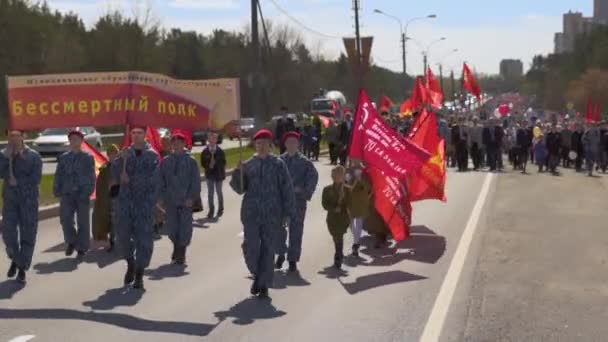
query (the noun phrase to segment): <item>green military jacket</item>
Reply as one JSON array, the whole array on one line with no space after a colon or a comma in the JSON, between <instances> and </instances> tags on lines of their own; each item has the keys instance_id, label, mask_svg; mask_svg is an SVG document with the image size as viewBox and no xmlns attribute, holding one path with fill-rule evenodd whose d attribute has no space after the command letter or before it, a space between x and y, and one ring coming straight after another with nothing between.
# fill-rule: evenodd
<instances>
[{"instance_id":1,"label":"green military jacket","mask_svg":"<svg viewBox=\"0 0 608 342\"><path fill-rule=\"evenodd\" d=\"M350 223L350 217L348 211L348 204L350 201L350 191L346 186L342 185L342 190L338 185L333 184L325 187L322 193L322 206L328 212L326 220L330 234L333 236L340 237L345 234ZM342 200L340 202L340 194L343 190Z\"/></svg>"}]
</instances>

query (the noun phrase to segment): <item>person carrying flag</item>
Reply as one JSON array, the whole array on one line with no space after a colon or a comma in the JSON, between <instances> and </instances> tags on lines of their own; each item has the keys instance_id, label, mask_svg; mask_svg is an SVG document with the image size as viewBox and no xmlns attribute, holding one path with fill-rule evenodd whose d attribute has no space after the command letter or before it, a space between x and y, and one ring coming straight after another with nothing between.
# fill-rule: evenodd
<instances>
[{"instance_id":1,"label":"person carrying flag","mask_svg":"<svg viewBox=\"0 0 608 342\"><path fill-rule=\"evenodd\" d=\"M68 135L70 150L60 156L57 165L54 180L53 190L55 197L60 198L60 220L62 227L66 249L65 256L71 256L76 249L77 259L80 263L89 249L90 237L90 198L95 188L96 181L95 164L92 156L81 149L84 139L84 133L73 129ZM74 215L77 219L77 230L74 226Z\"/></svg>"},{"instance_id":2,"label":"person carrying flag","mask_svg":"<svg viewBox=\"0 0 608 342\"><path fill-rule=\"evenodd\" d=\"M160 167L161 181L160 194L162 203L166 211L167 227L169 233L169 237L173 244L173 252L171 258L172 262L180 265L184 265L186 261L186 250L191 241L193 228L193 210L194 202L199 198L201 190L201 183L200 172L196 161L191 157L186 148L186 136L180 133L177 133L171 137L173 152L164 159Z\"/></svg>"},{"instance_id":3,"label":"person carrying flag","mask_svg":"<svg viewBox=\"0 0 608 342\"><path fill-rule=\"evenodd\" d=\"M154 210L157 203L157 192L159 184L159 156L145 140L146 134L146 127L136 126L131 129L133 144L121 153L121 157L112 165L112 178L120 187L117 203L118 209L116 214L117 224L118 245L127 264L127 268L124 278L124 286L133 283L133 287L137 289L144 289L143 278L144 271L149 265L153 251L153 226Z\"/></svg>"},{"instance_id":4,"label":"person carrying flag","mask_svg":"<svg viewBox=\"0 0 608 342\"><path fill-rule=\"evenodd\" d=\"M17 282L26 283L26 271L30 268L35 245L38 225L39 187L42 174L42 161L39 154L24 144L24 133L20 130L8 130L9 144L0 154L0 176L4 185L2 193L4 205L2 209L3 224L2 235L6 248L6 252L11 262L6 277L11 278L17 275Z\"/></svg>"},{"instance_id":5,"label":"person carrying flag","mask_svg":"<svg viewBox=\"0 0 608 342\"><path fill-rule=\"evenodd\" d=\"M302 248L302 241L307 202L311 200L318 182L318 173L312 162L299 152L299 145L300 135L296 132L291 131L284 134L282 141L286 148L286 152L279 157L287 166L292 181L295 194L295 215L289 223L289 247L286 246L287 234L286 227L281 227L277 239L277 259L275 269L281 269L287 252L287 259L289 263L289 272L297 272L297 263L300 259Z\"/></svg>"},{"instance_id":6,"label":"person carrying flag","mask_svg":"<svg viewBox=\"0 0 608 342\"><path fill-rule=\"evenodd\" d=\"M246 265L254 277L251 289L251 295L258 295L263 298L268 296L268 289L272 284L274 272L273 268L275 240L279 229L295 217L295 195L291 178L287 167L281 159L271 154L272 133L268 130L262 129L255 134L253 138L256 150L256 155L236 168L231 178L230 185L235 192L243 195L241 210L241 221L244 227L244 240L242 246Z\"/></svg>"}]
</instances>

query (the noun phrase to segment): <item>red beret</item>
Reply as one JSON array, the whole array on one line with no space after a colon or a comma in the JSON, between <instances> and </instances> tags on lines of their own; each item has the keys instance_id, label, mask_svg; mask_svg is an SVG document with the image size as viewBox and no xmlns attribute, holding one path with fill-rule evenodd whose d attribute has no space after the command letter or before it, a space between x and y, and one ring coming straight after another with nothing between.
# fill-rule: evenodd
<instances>
[{"instance_id":1,"label":"red beret","mask_svg":"<svg viewBox=\"0 0 608 342\"><path fill-rule=\"evenodd\" d=\"M283 143L288 139L293 137L299 140L300 138L300 134L294 131L289 131L284 134L282 138Z\"/></svg>"},{"instance_id":2,"label":"red beret","mask_svg":"<svg viewBox=\"0 0 608 342\"><path fill-rule=\"evenodd\" d=\"M172 141L176 139L179 139L185 142L187 140L185 135L182 133L176 133L172 135L171 138Z\"/></svg>"},{"instance_id":3,"label":"red beret","mask_svg":"<svg viewBox=\"0 0 608 342\"><path fill-rule=\"evenodd\" d=\"M68 137L69 139L72 135L76 135L78 136L82 139L84 139L84 134L81 132L77 130L72 130L68 133Z\"/></svg>"},{"instance_id":4,"label":"red beret","mask_svg":"<svg viewBox=\"0 0 608 342\"><path fill-rule=\"evenodd\" d=\"M272 139L273 136L271 132L267 129L260 129L253 137L253 139L254 141L260 139Z\"/></svg>"}]
</instances>

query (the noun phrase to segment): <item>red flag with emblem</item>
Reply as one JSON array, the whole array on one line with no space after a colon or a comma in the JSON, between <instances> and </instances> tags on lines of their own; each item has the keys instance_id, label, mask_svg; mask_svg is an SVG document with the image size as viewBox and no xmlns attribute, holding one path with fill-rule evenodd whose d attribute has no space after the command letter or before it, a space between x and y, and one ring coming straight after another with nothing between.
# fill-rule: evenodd
<instances>
[{"instance_id":1,"label":"red flag with emblem","mask_svg":"<svg viewBox=\"0 0 608 342\"><path fill-rule=\"evenodd\" d=\"M445 141L439 136L437 127L436 116L434 113L424 110L414 123L409 138L416 144L431 152L431 158L423 165L419 171L409 178L409 199L412 201L418 201L430 199L436 199L446 202L445 188L446 180L445 153Z\"/></svg>"},{"instance_id":2,"label":"red flag with emblem","mask_svg":"<svg viewBox=\"0 0 608 342\"><path fill-rule=\"evenodd\" d=\"M95 166L95 172L96 180L99 174L100 168L109 160L105 156L83 139L82 147L81 145L82 151L89 153L93 157ZM96 188L95 186L92 196L91 194L91 199L96 199Z\"/></svg>"},{"instance_id":3,"label":"red flag with emblem","mask_svg":"<svg viewBox=\"0 0 608 342\"><path fill-rule=\"evenodd\" d=\"M440 84L435 76L432 72L430 66L427 70L425 79L428 103L434 108L438 109L442 108L443 104L443 95L442 90Z\"/></svg>"},{"instance_id":4,"label":"red flag with emblem","mask_svg":"<svg viewBox=\"0 0 608 342\"><path fill-rule=\"evenodd\" d=\"M479 86L476 81L474 76L466 63L464 63L463 66L463 87L476 97L479 100L481 97L481 90Z\"/></svg>"}]
</instances>

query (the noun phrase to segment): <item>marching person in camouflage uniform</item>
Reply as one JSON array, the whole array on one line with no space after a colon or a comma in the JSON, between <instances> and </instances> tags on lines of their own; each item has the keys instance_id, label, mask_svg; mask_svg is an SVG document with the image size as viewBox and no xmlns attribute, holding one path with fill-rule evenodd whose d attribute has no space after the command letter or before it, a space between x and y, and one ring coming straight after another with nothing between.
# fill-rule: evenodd
<instances>
[{"instance_id":1,"label":"marching person in camouflage uniform","mask_svg":"<svg viewBox=\"0 0 608 342\"><path fill-rule=\"evenodd\" d=\"M286 147L287 152L280 156L285 163L289 171L294 189L296 202L295 215L289 222L289 247L286 246L287 234L286 227L281 227L278 233L277 240L277 259L275 269L281 269L287 252L287 259L289 263L289 272L297 272L297 263L300 259L302 248L302 242L304 222L307 206L307 201L310 201L316 188L318 181L318 173L312 162L299 152L299 143L300 135L296 132L287 132L283 138L283 143Z\"/></svg>"},{"instance_id":2,"label":"marching person in camouflage uniform","mask_svg":"<svg viewBox=\"0 0 608 342\"><path fill-rule=\"evenodd\" d=\"M274 271L273 266L275 240L281 226L286 224L295 215L295 196L289 172L284 162L279 158L271 154L272 133L268 130L264 129L256 133L253 138L257 154L250 159L237 167L231 178L230 186L239 194L244 194L241 209L241 221L244 227L244 241L242 246L246 264L249 270L255 276L251 289L251 295L268 296L268 289L272 284Z\"/></svg>"},{"instance_id":3,"label":"marching person in camouflage uniform","mask_svg":"<svg viewBox=\"0 0 608 342\"><path fill-rule=\"evenodd\" d=\"M134 288L143 289L143 279L144 269L149 266L150 261L153 251L153 227L154 211L157 201L157 194L159 179L159 156L145 140L146 131L144 127L133 127L132 131L133 145L122 152L121 157L112 166L112 177L120 186L118 198L117 225L118 245L127 263L127 270L124 277L124 284L128 285L132 283Z\"/></svg>"},{"instance_id":4,"label":"marching person in camouflage uniform","mask_svg":"<svg viewBox=\"0 0 608 342\"><path fill-rule=\"evenodd\" d=\"M84 139L83 132L74 130L68 133L70 150L59 157L55 173L53 190L55 197L60 198L60 217L66 248L65 256L71 256L76 248L77 258L80 262L89 249L90 235L90 198L95 188L96 177L94 160L90 154L83 152L81 147ZM77 218L77 231L74 226L74 218L75 214Z\"/></svg>"},{"instance_id":5,"label":"marching person in camouflage uniform","mask_svg":"<svg viewBox=\"0 0 608 342\"><path fill-rule=\"evenodd\" d=\"M6 247L6 252L11 263L6 277L11 278L17 275L17 280L22 283L26 283L26 271L30 268L35 245L38 225L39 188L42 172L42 161L39 154L25 145L23 141L23 132L18 130L12 130L8 132L9 144L0 154L0 177L3 181L3 206L2 210L3 224L2 236Z\"/></svg>"},{"instance_id":6,"label":"marching person in camouflage uniform","mask_svg":"<svg viewBox=\"0 0 608 342\"><path fill-rule=\"evenodd\" d=\"M160 167L161 173L161 188L160 193L164 207L166 211L167 227L169 233L169 237L173 244L172 262L181 265L185 265L186 253L186 248L191 242L193 227L193 209L194 202L199 198L201 190L201 185L200 172L197 163L186 150L186 138L182 133L178 133L172 136L173 153L166 157Z\"/></svg>"}]
</instances>

